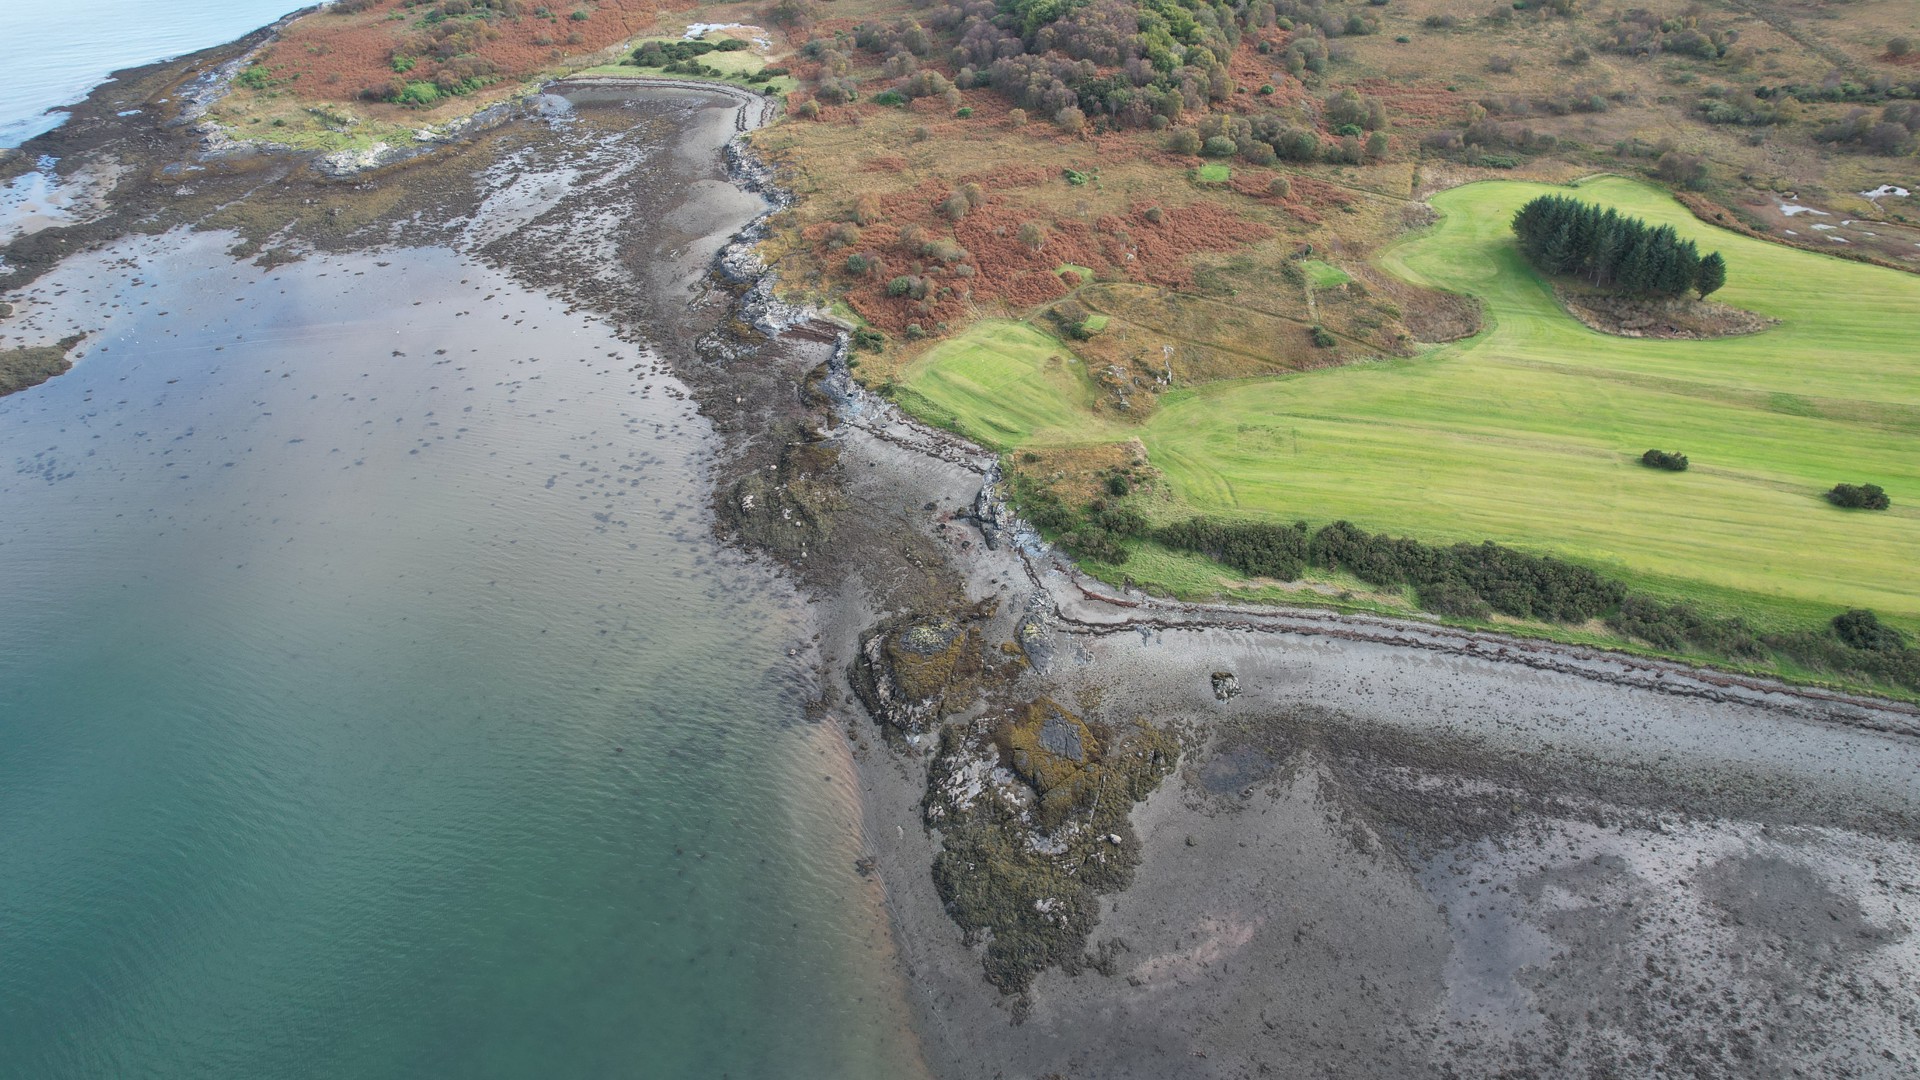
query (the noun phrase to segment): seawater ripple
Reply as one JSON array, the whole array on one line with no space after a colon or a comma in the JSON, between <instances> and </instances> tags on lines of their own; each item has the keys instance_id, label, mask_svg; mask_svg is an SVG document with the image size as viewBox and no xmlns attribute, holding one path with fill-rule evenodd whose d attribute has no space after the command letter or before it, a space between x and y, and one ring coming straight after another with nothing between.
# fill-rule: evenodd
<instances>
[{"instance_id":1,"label":"seawater ripple","mask_svg":"<svg viewBox=\"0 0 1920 1080\"><path fill-rule=\"evenodd\" d=\"M858 817L836 743L798 719L814 684L804 611L768 570L714 546L703 510L710 431L644 351L574 310L447 250L407 249L258 268L226 260L230 237L174 234L72 261L34 287L34 330L95 329L71 374L0 403L0 680L0 928L0 1062L17 1076L343 1077L611 1075L763 1078L898 1076L908 1067L903 1006L885 1001L886 931L852 866Z\"/></svg>"}]
</instances>

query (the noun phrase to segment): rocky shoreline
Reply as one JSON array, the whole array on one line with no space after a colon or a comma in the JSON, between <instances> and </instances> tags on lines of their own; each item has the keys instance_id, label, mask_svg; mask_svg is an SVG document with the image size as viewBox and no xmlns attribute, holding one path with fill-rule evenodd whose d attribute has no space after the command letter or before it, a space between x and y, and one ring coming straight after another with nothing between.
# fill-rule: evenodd
<instances>
[{"instance_id":1,"label":"rocky shoreline","mask_svg":"<svg viewBox=\"0 0 1920 1080\"><path fill-rule=\"evenodd\" d=\"M845 328L778 300L754 249L785 194L735 136L756 120L741 91L697 87L738 103L728 116L654 90L656 113L696 112L676 149L694 182L681 192L576 185L518 208L472 190L471 175L515 147L600 140L604 177L631 166L619 129L655 112L500 124L439 152L342 183L283 155L194 159L183 135L109 124L124 93L165 93L222 56L218 49L116 88L45 145L132 165L111 213L10 245L7 288L72 252L135 228L234 228L242 257L438 239L461 222L476 252L652 341L726 442L710 474L719 529L782 562L814 599L826 690L809 714L845 734L865 800L861 861L890 912L930 1062L939 1076L1557 1075L1594 1070L1620 1075L1896 1075L1920 1066L1920 945L1912 931L1920 869L1920 718L1911 707L1611 654L1407 621L1164 602L1090 583L1058 559L995 498L993 457L904 417L849 378ZM622 248L617 232L488 238L486 213L581 223L610 210L676 221L649 250ZM572 87L582 95L628 93L622 81ZM628 273L595 275L610 248Z\"/></svg>"}]
</instances>

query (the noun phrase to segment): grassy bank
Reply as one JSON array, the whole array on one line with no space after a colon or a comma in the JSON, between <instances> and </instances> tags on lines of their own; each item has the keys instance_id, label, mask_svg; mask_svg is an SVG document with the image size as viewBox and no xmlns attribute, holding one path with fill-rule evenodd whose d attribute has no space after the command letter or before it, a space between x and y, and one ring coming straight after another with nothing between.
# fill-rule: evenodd
<instances>
[{"instance_id":1,"label":"grassy bank","mask_svg":"<svg viewBox=\"0 0 1920 1080\"><path fill-rule=\"evenodd\" d=\"M1385 268L1422 284L1473 294L1484 302L1488 329L1474 339L1418 357L1172 390L1144 422L1094 407L1097 385L1066 344L1022 323L986 322L928 352L902 372L899 401L924 416L1005 451L1042 452L1139 439L1159 479L1126 502L1157 523L1199 513L1252 520L1351 520L1365 528L1442 542L1490 540L1591 565L1643 592L1779 630L1818 624L1845 607L1868 606L1910 630L1920 621L1920 365L1920 279L1711 229L1655 188L1611 177L1583 183L1580 196L1668 225L1726 255L1733 271L1720 299L1780 321L1764 334L1708 341L1633 339L1597 334L1567 315L1513 246L1507 223L1517 206L1552 187L1514 182L1477 183L1435 196L1442 222L1383 255ZM1248 581L1207 560L1134 540L1135 558L1102 571L1177 595L1330 602L1382 611L1406 602L1333 580L1282 586ZM1842 511L1821 498L1838 481L1881 483L1895 498L1892 512ZM1689 454L1694 466L1684 474L1650 470L1637 460L1650 446ZM1604 642L1605 631L1539 628L1556 635Z\"/></svg>"}]
</instances>

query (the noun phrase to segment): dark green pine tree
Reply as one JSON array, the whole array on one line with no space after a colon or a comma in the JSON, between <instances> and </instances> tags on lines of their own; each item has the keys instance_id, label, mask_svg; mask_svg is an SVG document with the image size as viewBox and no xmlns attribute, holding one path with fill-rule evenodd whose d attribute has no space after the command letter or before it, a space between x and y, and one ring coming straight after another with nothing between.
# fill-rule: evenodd
<instances>
[{"instance_id":1,"label":"dark green pine tree","mask_svg":"<svg viewBox=\"0 0 1920 1080\"><path fill-rule=\"evenodd\" d=\"M1724 258L1717 251L1709 254L1700 260L1694 282L1694 287L1702 299L1721 288L1726 282L1726 266Z\"/></svg>"},{"instance_id":2,"label":"dark green pine tree","mask_svg":"<svg viewBox=\"0 0 1920 1080\"><path fill-rule=\"evenodd\" d=\"M1562 274L1576 267L1579 249L1576 245L1573 220L1569 220L1562 223L1555 232L1542 253L1540 263L1549 274Z\"/></svg>"},{"instance_id":3,"label":"dark green pine tree","mask_svg":"<svg viewBox=\"0 0 1920 1080\"><path fill-rule=\"evenodd\" d=\"M1611 283L1615 263L1622 251L1624 244L1623 232L1618 214L1610 208L1604 214L1596 231L1596 238L1589 260L1589 279L1594 285L1603 287Z\"/></svg>"},{"instance_id":4,"label":"dark green pine tree","mask_svg":"<svg viewBox=\"0 0 1920 1080\"><path fill-rule=\"evenodd\" d=\"M1693 288L1698 276L1700 261L1696 246L1690 242L1684 242L1676 247L1675 261L1671 267L1664 288L1666 294L1673 297L1683 296Z\"/></svg>"},{"instance_id":5,"label":"dark green pine tree","mask_svg":"<svg viewBox=\"0 0 1920 1080\"><path fill-rule=\"evenodd\" d=\"M1614 278L1614 287L1622 291L1634 294L1645 294L1648 290L1650 262L1648 248L1648 238L1643 234L1630 240L1617 266Z\"/></svg>"}]
</instances>

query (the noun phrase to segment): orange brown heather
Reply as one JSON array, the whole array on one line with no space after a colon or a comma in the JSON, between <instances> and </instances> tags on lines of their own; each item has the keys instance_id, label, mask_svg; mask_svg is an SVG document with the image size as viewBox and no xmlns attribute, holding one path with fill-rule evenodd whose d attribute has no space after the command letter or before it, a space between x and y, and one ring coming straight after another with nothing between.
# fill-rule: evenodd
<instances>
[{"instance_id":1,"label":"orange brown heather","mask_svg":"<svg viewBox=\"0 0 1920 1080\"><path fill-rule=\"evenodd\" d=\"M333 7L295 21L259 59L256 79L309 101L357 102L377 115L390 111L394 119L411 110L398 102L411 86L433 86L436 94L427 104L489 85L521 79L566 58L587 54L622 43L654 27L659 10L687 6L668 0L555 0L549 5L523 0L345 0Z\"/></svg>"}]
</instances>

